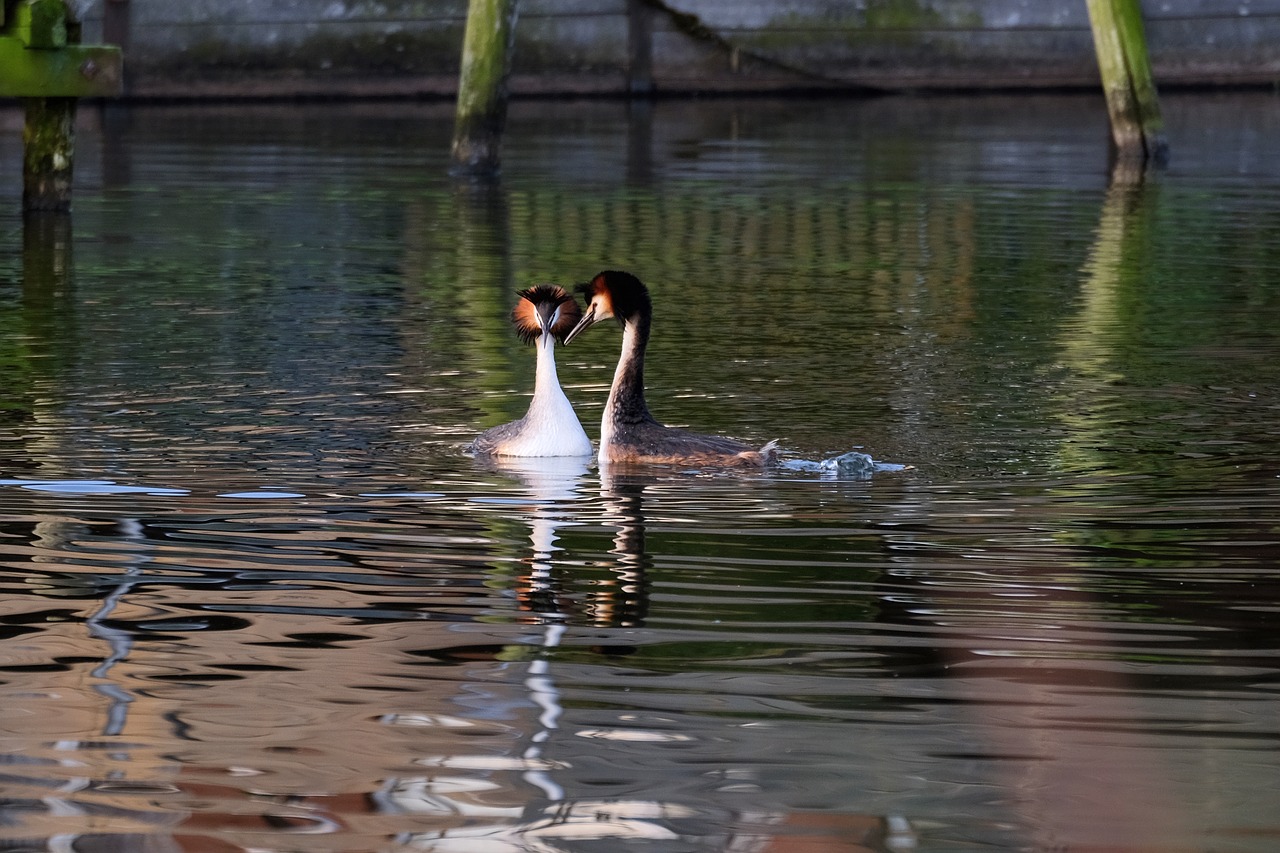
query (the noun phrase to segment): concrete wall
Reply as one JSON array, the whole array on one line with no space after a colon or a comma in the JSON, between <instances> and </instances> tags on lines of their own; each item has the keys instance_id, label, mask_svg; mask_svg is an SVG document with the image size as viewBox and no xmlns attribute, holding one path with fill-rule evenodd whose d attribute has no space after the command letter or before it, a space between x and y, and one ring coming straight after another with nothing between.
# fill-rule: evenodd
<instances>
[{"instance_id":1,"label":"concrete wall","mask_svg":"<svg viewBox=\"0 0 1280 853\"><path fill-rule=\"evenodd\" d=\"M521 0L512 90L518 93L623 92L631 85L628 28L651 31L652 86L659 91L722 91L791 88L989 88L1094 85L1096 76L1085 0ZM77 0L89 41L108 40L125 44L131 91L137 97L295 95L451 95L468 3L461 0ZM1143 0L1157 83L1274 84L1280 80L1280 0Z\"/></svg>"}]
</instances>

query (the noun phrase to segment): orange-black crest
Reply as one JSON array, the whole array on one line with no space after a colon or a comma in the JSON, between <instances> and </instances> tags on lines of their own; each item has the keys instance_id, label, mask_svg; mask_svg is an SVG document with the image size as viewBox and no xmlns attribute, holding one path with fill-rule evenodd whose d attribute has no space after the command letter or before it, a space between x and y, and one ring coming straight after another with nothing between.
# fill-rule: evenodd
<instances>
[{"instance_id":1,"label":"orange-black crest","mask_svg":"<svg viewBox=\"0 0 1280 853\"><path fill-rule=\"evenodd\" d=\"M595 304L597 315L602 317L613 316L624 323L640 314L649 314L651 310L651 301L646 287L638 278L627 272L612 270L607 270L596 275L590 283L578 287L588 305Z\"/></svg>"},{"instance_id":2,"label":"orange-black crest","mask_svg":"<svg viewBox=\"0 0 1280 853\"><path fill-rule=\"evenodd\" d=\"M512 311L512 322L520 339L526 343L535 341L546 326L550 326L550 334L561 340L576 324L581 315L579 307L571 294L559 285L541 284L519 291L520 300Z\"/></svg>"}]
</instances>

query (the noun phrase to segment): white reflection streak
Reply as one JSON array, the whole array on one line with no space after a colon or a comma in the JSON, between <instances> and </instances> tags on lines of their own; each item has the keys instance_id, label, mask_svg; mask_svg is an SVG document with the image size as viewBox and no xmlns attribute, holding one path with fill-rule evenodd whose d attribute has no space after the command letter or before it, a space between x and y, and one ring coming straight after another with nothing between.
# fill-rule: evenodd
<instances>
[{"instance_id":1,"label":"white reflection streak","mask_svg":"<svg viewBox=\"0 0 1280 853\"><path fill-rule=\"evenodd\" d=\"M126 726L128 707L135 700L126 689L110 680L112 667L128 658L133 649L133 635L128 631L111 627L107 621L127 594L141 582L145 565L150 561L150 557L138 552L145 546L146 536L141 524L137 519L124 518L116 521L122 539L137 546L120 579L109 594L104 597L99 607L87 616L84 623L89 637L105 642L109 652L90 672L91 678L101 680L91 686L94 691L109 701L101 735L110 736L121 734ZM35 532L38 547L63 552L73 539L67 522L41 522L36 525Z\"/></svg>"},{"instance_id":2,"label":"white reflection streak","mask_svg":"<svg viewBox=\"0 0 1280 853\"><path fill-rule=\"evenodd\" d=\"M564 800L565 793L562 787L556 783L545 769L532 769L542 766L539 760L543 758L544 746L557 729L562 710L560 703L560 693L548 673L549 663L544 657L531 662L525 684L534 703L543 710L539 718L540 730L533 735L531 745L525 750L523 757L531 761L530 768L524 775L525 780L542 790L550 801ZM561 624L550 624L546 628L542 645L545 650L558 646L566 627Z\"/></svg>"},{"instance_id":3,"label":"white reflection streak","mask_svg":"<svg viewBox=\"0 0 1280 853\"><path fill-rule=\"evenodd\" d=\"M530 562L529 583L531 593L539 587L549 587L552 580L552 555L558 548L556 530L568 521L559 508L561 503L576 500L581 476L587 471L587 460L575 458L530 459L500 465L503 469L518 476L536 503L529 521L533 554ZM538 720L540 729L532 734L530 745L522 755L530 763L521 778L542 791L550 802L559 802L565 800L565 791L551 776L547 768L552 766L542 760L546 745L556 730L562 713L560 693L551 675L546 652L559 646L567 627L561 622L547 622L541 640L542 655L530 662L524 684L531 700L541 711Z\"/></svg>"},{"instance_id":4,"label":"white reflection streak","mask_svg":"<svg viewBox=\"0 0 1280 853\"><path fill-rule=\"evenodd\" d=\"M103 679L103 683L95 684L93 689L110 701L103 730L103 736L118 735L123 731L127 720L128 707L134 700L127 690L110 680L110 672L114 665L128 658L133 646L133 637L129 631L113 628L105 623L121 600L139 583L143 568L150 558L136 553L124 572L124 576L132 579L123 581L104 599L101 608L85 620L89 635L107 642L110 653L91 673L94 678ZM123 539L141 544L146 540L142 525L135 519L121 519L118 524Z\"/></svg>"}]
</instances>

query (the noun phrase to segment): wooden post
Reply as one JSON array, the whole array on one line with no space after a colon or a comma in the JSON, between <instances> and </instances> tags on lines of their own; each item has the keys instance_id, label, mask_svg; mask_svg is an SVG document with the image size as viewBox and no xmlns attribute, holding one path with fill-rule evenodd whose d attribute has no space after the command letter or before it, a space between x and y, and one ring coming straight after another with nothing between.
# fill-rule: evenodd
<instances>
[{"instance_id":1,"label":"wooden post","mask_svg":"<svg viewBox=\"0 0 1280 853\"><path fill-rule=\"evenodd\" d=\"M118 46L123 50L128 50L131 32L130 16L131 16L130 0L106 0L103 12L102 34L104 43Z\"/></svg>"},{"instance_id":2,"label":"wooden post","mask_svg":"<svg viewBox=\"0 0 1280 853\"><path fill-rule=\"evenodd\" d=\"M36 97L23 99L25 111L23 173L23 209L29 211L68 211L71 206L74 157L74 123L76 98L42 98Z\"/></svg>"},{"instance_id":3,"label":"wooden post","mask_svg":"<svg viewBox=\"0 0 1280 853\"><path fill-rule=\"evenodd\" d=\"M514 37L518 0L469 0L460 73L452 153L454 170L471 174L493 174L499 170L501 137L505 125L507 102L507 80Z\"/></svg>"},{"instance_id":4,"label":"wooden post","mask_svg":"<svg viewBox=\"0 0 1280 853\"><path fill-rule=\"evenodd\" d=\"M24 110L23 209L29 211L66 211L70 209L74 158L75 99L66 97L32 97L23 99ZM67 7L59 0L47 2L28 2L14 8L18 13L17 28L25 37L25 47L29 50L54 51L78 42L79 26L70 22Z\"/></svg>"},{"instance_id":5,"label":"wooden post","mask_svg":"<svg viewBox=\"0 0 1280 853\"><path fill-rule=\"evenodd\" d=\"M102 29L103 43L117 47L123 52L129 52L132 28L130 0L106 0L103 10ZM122 91L128 91L128 74L121 79Z\"/></svg>"},{"instance_id":6,"label":"wooden post","mask_svg":"<svg viewBox=\"0 0 1280 853\"><path fill-rule=\"evenodd\" d=\"M118 48L80 46L81 26L62 0L7 0L0 11L0 96L20 96L25 110L23 173L23 209L30 211L65 211L70 208L74 154L74 125L76 97L118 94L122 62Z\"/></svg>"},{"instance_id":7,"label":"wooden post","mask_svg":"<svg viewBox=\"0 0 1280 853\"><path fill-rule=\"evenodd\" d=\"M72 267L72 217L46 212L30 211L24 214L23 242L22 247L24 303L36 315L42 318L54 313L54 308L70 283Z\"/></svg>"},{"instance_id":8,"label":"wooden post","mask_svg":"<svg viewBox=\"0 0 1280 853\"><path fill-rule=\"evenodd\" d=\"M1161 162L1167 157L1167 144L1162 133L1163 127L1156 90L1152 76L1138 0L1087 0L1099 68L1109 113L1113 139L1119 158Z\"/></svg>"},{"instance_id":9,"label":"wooden post","mask_svg":"<svg viewBox=\"0 0 1280 853\"><path fill-rule=\"evenodd\" d=\"M654 8L647 0L627 0L627 24L628 46L627 81L629 93L634 96L652 94L654 87L652 67L652 44Z\"/></svg>"}]
</instances>

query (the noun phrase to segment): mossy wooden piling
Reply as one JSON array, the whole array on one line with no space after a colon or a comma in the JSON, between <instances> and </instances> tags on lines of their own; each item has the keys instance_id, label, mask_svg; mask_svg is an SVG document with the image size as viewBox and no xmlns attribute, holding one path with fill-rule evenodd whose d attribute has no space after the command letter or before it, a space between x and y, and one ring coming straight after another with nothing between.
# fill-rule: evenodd
<instances>
[{"instance_id":1,"label":"mossy wooden piling","mask_svg":"<svg viewBox=\"0 0 1280 853\"><path fill-rule=\"evenodd\" d=\"M654 21L656 10L649 0L627 0L627 62L626 69L628 93L634 96L650 95L654 92L653 67L653 37Z\"/></svg>"},{"instance_id":2,"label":"mossy wooden piling","mask_svg":"<svg viewBox=\"0 0 1280 853\"><path fill-rule=\"evenodd\" d=\"M1152 76L1139 0L1086 0L1099 69L1105 94L1116 151L1120 158L1159 162L1166 158L1167 150L1157 93Z\"/></svg>"},{"instance_id":3,"label":"mossy wooden piling","mask_svg":"<svg viewBox=\"0 0 1280 853\"><path fill-rule=\"evenodd\" d=\"M74 151L75 98L25 98L23 102L25 110L23 141L23 209L29 211L56 211L69 210L71 205Z\"/></svg>"},{"instance_id":4,"label":"mossy wooden piling","mask_svg":"<svg viewBox=\"0 0 1280 853\"><path fill-rule=\"evenodd\" d=\"M499 171L501 138L505 126L507 106L507 85L517 12L518 0L470 0L464 34L452 151L453 169L468 174L490 174Z\"/></svg>"},{"instance_id":5,"label":"mossy wooden piling","mask_svg":"<svg viewBox=\"0 0 1280 853\"><path fill-rule=\"evenodd\" d=\"M74 123L76 98L119 94L122 62L118 48L80 45L80 25L69 14L64 0L3 0L0 10L0 97L19 97L24 105L23 208L29 211L64 211L70 209L74 151Z\"/></svg>"}]
</instances>

